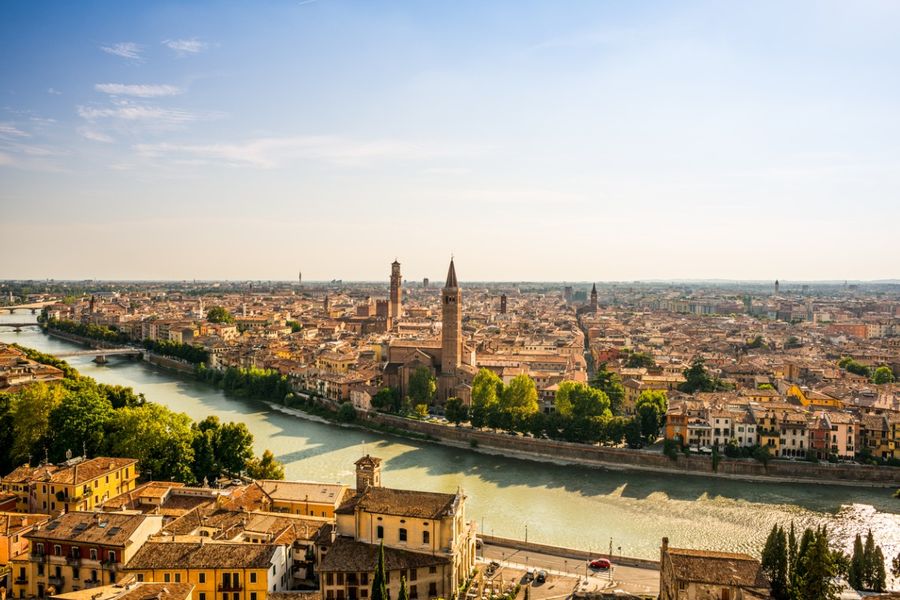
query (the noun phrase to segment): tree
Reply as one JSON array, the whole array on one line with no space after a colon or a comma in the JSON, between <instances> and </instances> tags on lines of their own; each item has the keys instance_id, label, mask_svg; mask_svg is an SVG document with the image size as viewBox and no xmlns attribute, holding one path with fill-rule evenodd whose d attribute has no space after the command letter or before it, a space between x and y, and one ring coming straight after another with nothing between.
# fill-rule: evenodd
<instances>
[{"instance_id":1,"label":"tree","mask_svg":"<svg viewBox=\"0 0 900 600\"><path fill-rule=\"evenodd\" d=\"M667 395L665 391L661 390L648 390L642 392L635 404L635 412L640 422L642 434L648 442L652 443L658 436L663 425L667 409Z\"/></svg>"},{"instance_id":2,"label":"tree","mask_svg":"<svg viewBox=\"0 0 900 600\"><path fill-rule=\"evenodd\" d=\"M894 376L892 371L889 367L885 366L879 366L874 372L872 379L873 383L880 385L894 382Z\"/></svg>"},{"instance_id":3,"label":"tree","mask_svg":"<svg viewBox=\"0 0 900 600\"><path fill-rule=\"evenodd\" d=\"M777 525L774 525L766 541L761 557L761 565L763 570L769 578L771 585L772 595L775 600L788 600L788 557L786 536L783 529Z\"/></svg>"},{"instance_id":4,"label":"tree","mask_svg":"<svg viewBox=\"0 0 900 600\"><path fill-rule=\"evenodd\" d=\"M76 455L83 451L92 456L100 455L104 448L105 432L113 413L113 407L107 397L101 395L95 386L86 387L75 392L69 392L61 403L56 406L49 414L48 421L51 441L50 446L50 453L54 460L61 460L69 449Z\"/></svg>"},{"instance_id":5,"label":"tree","mask_svg":"<svg viewBox=\"0 0 900 600\"><path fill-rule=\"evenodd\" d=\"M870 583L872 592L884 592L886 589L886 575L884 561L884 556L881 547L877 546L875 551L874 562L874 571L872 579Z\"/></svg>"},{"instance_id":6,"label":"tree","mask_svg":"<svg viewBox=\"0 0 900 600\"><path fill-rule=\"evenodd\" d=\"M39 382L27 386L12 396L11 409L13 420L13 440L11 458L13 465L20 465L30 456L34 458L42 456L50 441L49 417L52 411L62 403L66 393L62 385Z\"/></svg>"},{"instance_id":7,"label":"tree","mask_svg":"<svg viewBox=\"0 0 900 600\"><path fill-rule=\"evenodd\" d=\"M370 595L370 600L389 600L386 586L385 575L384 550L383 539L379 547L377 562L372 582L372 589Z\"/></svg>"},{"instance_id":8,"label":"tree","mask_svg":"<svg viewBox=\"0 0 900 600\"><path fill-rule=\"evenodd\" d=\"M613 415L617 415L622 414L625 394L624 387L619 379L618 375L608 370L606 363L602 363L597 369L594 376L590 382L591 387L600 390L606 394L610 402L610 409Z\"/></svg>"},{"instance_id":9,"label":"tree","mask_svg":"<svg viewBox=\"0 0 900 600\"><path fill-rule=\"evenodd\" d=\"M14 469L15 465L12 461L11 452L14 440L14 422L12 410L12 396L7 393L0 393L0 473L8 473Z\"/></svg>"},{"instance_id":10,"label":"tree","mask_svg":"<svg viewBox=\"0 0 900 600\"><path fill-rule=\"evenodd\" d=\"M406 578L403 576L401 576L399 592L398 593L398 600L409 600L409 596L408 594Z\"/></svg>"},{"instance_id":11,"label":"tree","mask_svg":"<svg viewBox=\"0 0 900 600\"><path fill-rule=\"evenodd\" d=\"M643 444L643 438L640 421L637 417L627 421L624 428L624 435L627 445L631 448L640 448Z\"/></svg>"},{"instance_id":12,"label":"tree","mask_svg":"<svg viewBox=\"0 0 900 600\"><path fill-rule=\"evenodd\" d=\"M503 390L503 381L493 372L483 367L472 380L472 407L471 412L472 426L481 427L487 424L489 416L495 409L499 403L499 397Z\"/></svg>"},{"instance_id":13,"label":"tree","mask_svg":"<svg viewBox=\"0 0 900 600\"><path fill-rule=\"evenodd\" d=\"M708 373L703 359L699 356L694 358L690 367L683 372L686 381L679 386L679 390L686 393L691 394L698 392L708 392L715 391L716 387L715 383Z\"/></svg>"},{"instance_id":14,"label":"tree","mask_svg":"<svg viewBox=\"0 0 900 600\"><path fill-rule=\"evenodd\" d=\"M244 422L230 422L221 425L216 435L215 442L215 449L217 461L223 470L227 473L238 475L244 471L248 462L253 458L253 436Z\"/></svg>"},{"instance_id":15,"label":"tree","mask_svg":"<svg viewBox=\"0 0 900 600\"><path fill-rule=\"evenodd\" d=\"M428 404L416 404L414 408L414 412L416 416L423 419L429 416Z\"/></svg>"},{"instance_id":16,"label":"tree","mask_svg":"<svg viewBox=\"0 0 900 600\"><path fill-rule=\"evenodd\" d=\"M625 364L626 368L653 368L656 364L652 354L642 352L633 352L628 357Z\"/></svg>"},{"instance_id":17,"label":"tree","mask_svg":"<svg viewBox=\"0 0 900 600\"><path fill-rule=\"evenodd\" d=\"M207 321L214 323L234 323L234 318L228 310L221 306L214 306L207 311Z\"/></svg>"},{"instance_id":18,"label":"tree","mask_svg":"<svg viewBox=\"0 0 900 600\"><path fill-rule=\"evenodd\" d=\"M430 404L434 397L436 390L436 381L430 369L424 366L419 366L409 378L409 395L414 404Z\"/></svg>"},{"instance_id":19,"label":"tree","mask_svg":"<svg viewBox=\"0 0 900 600\"><path fill-rule=\"evenodd\" d=\"M469 419L469 408L459 397L452 397L447 400L445 407L445 415L448 420L458 425L459 424Z\"/></svg>"},{"instance_id":20,"label":"tree","mask_svg":"<svg viewBox=\"0 0 900 600\"><path fill-rule=\"evenodd\" d=\"M808 529L804 532L804 537L801 541L801 550L799 558L796 593L797 597L805 599L837 600L838 596L838 590L834 580L836 570L832 554L829 548L826 530L822 528L814 533Z\"/></svg>"},{"instance_id":21,"label":"tree","mask_svg":"<svg viewBox=\"0 0 900 600\"><path fill-rule=\"evenodd\" d=\"M893 560L892 563L892 575L896 578L900 578L900 552Z\"/></svg>"},{"instance_id":22,"label":"tree","mask_svg":"<svg viewBox=\"0 0 900 600\"><path fill-rule=\"evenodd\" d=\"M388 412L399 412L401 404L400 399L400 394L396 389L388 387L383 387L372 397L372 406L378 410Z\"/></svg>"},{"instance_id":23,"label":"tree","mask_svg":"<svg viewBox=\"0 0 900 600\"><path fill-rule=\"evenodd\" d=\"M848 582L851 587L858 590L864 588L865 566L865 561L863 545L861 537L858 533L855 537L848 574Z\"/></svg>"},{"instance_id":24,"label":"tree","mask_svg":"<svg viewBox=\"0 0 900 600\"><path fill-rule=\"evenodd\" d=\"M190 418L183 413L176 413L161 405L153 403L148 403L137 407L125 407L114 412L110 425L110 434L108 438L109 453L113 456L125 456L139 459L142 470L158 480L170 480L189 483L195 481L192 470L194 455L192 444L193 436Z\"/></svg>"},{"instance_id":25,"label":"tree","mask_svg":"<svg viewBox=\"0 0 900 600\"><path fill-rule=\"evenodd\" d=\"M876 569L875 560L876 548L873 535L870 528L865 539L862 562L862 589L871 589Z\"/></svg>"},{"instance_id":26,"label":"tree","mask_svg":"<svg viewBox=\"0 0 900 600\"><path fill-rule=\"evenodd\" d=\"M509 385L504 388L498 403L498 411L509 418L511 427L506 428L514 428L527 417L538 411L538 395L536 386L533 380L526 374L520 374L511 380Z\"/></svg>"},{"instance_id":27,"label":"tree","mask_svg":"<svg viewBox=\"0 0 900 600\"><path fill-rule=\"evenodd\" d=\"M789 590L794 588L794 573L797 565L798 555L798 545L795 531L794 522L792 521L787 540L788 577L788 582Z\"/></svg>"},{"instance_id":28,"label":"tree","mask_svg":"<svg viewBox=\"0 0 900 600\"><path fill-rule=\"evenodd\" d=\"M604 392L579 382L571 381L563 381L558 386L554 401L557 414L578 419L585 419L597 416L611 416L609 399Z\"/></svg>"},{"instance_id":29,"label":"tree","mask_svg":"<svg viewBox=\"0 0 900 600\"><path fill-rule=\"evenodd\" d=\"M267 448L259 459L254 458L248 463L246 471L248 476L255 479L283 480L285 476L284 467L274 456L275 455Z\"/></svg>"},{"instance_id":30,"label":"tree","mask_svg":"<svg viewBox=\"0 0 900 600\"><path fill-rule=\"evenodd\" d=\"M871 376L871 372L870 368L858 362L850 357L844 357L839 361L838 366L851 373L862 376L869 377Z\"/></svg>"},{"instance_id":31,"label":"tree","mask_svg":"<svg viewBox=\"0 0 900 600\"><path fill-rule=\"evenodd\" d=\"M337 412L337 416L338 420L342 422L349 423L355 421L357 414L355 409L351 402L343 402L339 407Z\"/></svg>"},{"instance_id":32,"label":"tree","mask_svg":"<svg viewBox=\"0 0 900 600\"><path fill-rule=\"evenodd\" d=\"M768 446L758 446L753 450L752 454L753 458L760 462L766 467L768 463L771 460L772 456Z\"/></svg>"}]
</instances>

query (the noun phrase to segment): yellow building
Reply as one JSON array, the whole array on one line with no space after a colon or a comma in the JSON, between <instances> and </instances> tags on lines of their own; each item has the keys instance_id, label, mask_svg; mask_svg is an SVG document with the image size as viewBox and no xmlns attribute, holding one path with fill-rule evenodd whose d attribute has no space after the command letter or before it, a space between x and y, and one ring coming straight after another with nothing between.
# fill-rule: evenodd
<instances>
[{"instance_id":1,"label":"yellow building","mask_svg":"<svg viewBox=\"0 0 900 600\"><path fill-rule=\"evenodd\" d=\"M323 483L270 480L262 480L255 482L262 490L270 502L266 510L277 512L319 517L333 518L336 510L341 503L348 488L344 485Z\"/></svg>"},{"instance_id":2,"label":"yellow building","mask_svg":"<svg viewBox=\"0 0 900 600\"><path fill-rule=\"evenodd\" d=\"M91 510L111 498L134 489L138 474L136 459L101 457L85 459L79 457L56 465L44 464L34 467L23 465L2 479L0 490L17 495L18 499L16 509L23 512L58 514L65 512Z\"/></svg>"},{"instance_id":3,"label":"yellow building","mask_svg":"<svg viewBox=\"0 0 900 600\"><path fill-rule=\"evenodd\" d=\"M12 558L23 553L27 553L29 546L28 541L25 535L35 528L49 519L49 515L38 515L4 512L0 512L0 587L10 589L11 585L11 562Z\"/></svg>"},{"instance_id":4,"label":"yellow building","mask_svg":"<svg viewBox=\"0 0 900 600\"><path fill-rule=\"evenodd\" d=\"M840 400L819 392L811 391L805 391L794 383L788 388L787 397L796 397L802 406L807 407L811 406L818 407L839 409L843 409L843 404Z\"/></svg>"},{"instance_id":5,"label":"yellow building","mask_svg":"<svg viewBox=\"0 0 900 600\"><path fill-rule=\"evenodd\" d=\"M193 600L266 600L268 592L279 592L287 589L290 576L289 556L283 545L209 541L199 537L196 541L153 541L145 543L124 568L125 573L134 574L138 581L149 581L167 583L187 583L194 585Z\"/></svg>"},{"instance_id":6,"label":"yellow building","mask_svg":"<svg viewBox=\"0 0 900 600\"><path fill-rule=\"evenodd\" d=\"M119 569L150 536L161 529L163 517L159 515L119 513L68 512L51 520L45 525L26 534L30 548L12 559L13 581L13 597L42 597L55 593L64 593L114 583Z\"/></svg>"},{"instance_id":7,"label":"yellow building","mask_svg":"<svg viewBox=\"0 0 900 600\"><path fill-rule=\"evenodd\" d=\"M383 543L388 584L392 598L398 595L401 575L407 579L410 598L455 598L458 590L467 580L475 565L475 525L465 521L465 496L461 493L445 494L385 488L381 486L380 459L366 456L356 462L357 474L356 493L340 506L336 513L337 535L332 543L321 550L323 556L319 565L320 585L324 600L354 600L367 598L377 562L378 549Z\"/></svg>"},{"instance_id":8,"label":"yellow building","mask_svg":"<svg viewBox=\"0 0 900 600\"><path fill-rule=\"evenodd\" d=\"M65 593L56 594L51 596L51 600L193 600L193 586L189 584L144 583L135 581L134 577L128 577L122 581L115 584Z\"/></svg>"}]
</instances>

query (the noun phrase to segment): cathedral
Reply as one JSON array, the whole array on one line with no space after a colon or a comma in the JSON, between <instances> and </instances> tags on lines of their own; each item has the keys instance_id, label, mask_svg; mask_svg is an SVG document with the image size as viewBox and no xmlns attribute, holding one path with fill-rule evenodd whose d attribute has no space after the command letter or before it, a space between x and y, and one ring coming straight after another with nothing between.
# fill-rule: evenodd
<instances>
[{"instance_id":1,"label":"cathedral","mask_svg":"<svg viewBox=\"0 0 900 600\"><path fill-rule=\"evenodd\" d=\"M462 328L462 294L458 283L454 262L451 258L446 282L441 292L441 305L442 325L440 340L412 340L396 339L391 341L388 351L388 360L383 375L384 384L400 391L401 397L405 397L408 392L409 377L419 368L426 367L437 379L436 401L442 405L450 397L459 397L468 405L471 400L471 382L477 371L475 367L475 352L465 344Z\"/></svg>"}]
</instances>

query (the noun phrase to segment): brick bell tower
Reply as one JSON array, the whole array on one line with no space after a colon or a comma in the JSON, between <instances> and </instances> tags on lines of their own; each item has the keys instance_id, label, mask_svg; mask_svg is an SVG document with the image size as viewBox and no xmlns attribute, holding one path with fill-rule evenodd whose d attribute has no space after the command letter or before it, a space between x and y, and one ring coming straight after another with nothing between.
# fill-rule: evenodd
<instances>
[{"instance_id":1,"label":"brick bell tower","mask_svg":"<svg viewBox=\"0 0 900 600\"><path fill-rule=\"evenodd\" d=\"M462 314L461 293L458 283L453 259L451 258L446 282L441 294L442 310L442 320L441 393L442 400L446 400L455 386L457 370L461 364L462 352L462 333L461 318Z\"/></svg>"},{"instance_id":2,"label":"brick bell tower","mask_svg":"<svg viewBox=\"0 0 900 600\"><path fill-rule=\"evenodd\" d=\"M400 320L401 311L402 283L402 278L400 268L400 263L395 259L391 266L390 289L390 316L392 320L392 325L396 325Z\"/></svg>"}]
</instances>

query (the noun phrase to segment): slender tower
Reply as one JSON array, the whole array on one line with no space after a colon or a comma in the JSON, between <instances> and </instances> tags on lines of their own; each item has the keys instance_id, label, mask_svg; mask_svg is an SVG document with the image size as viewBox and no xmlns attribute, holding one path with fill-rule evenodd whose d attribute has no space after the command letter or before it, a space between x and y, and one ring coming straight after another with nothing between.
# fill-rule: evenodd
<instances>
[{"instance_id":1,"label":"slender tower","mask_svg":"<svg viewBox=\"0 0 900 600\"><path fill-rule=\"evenodd\" d=\"M442 291L442 349L441 372L442 376L450 376L455 375L457 368L461 365L462 349L461 320L461 293L458 283L453 259L451 257L446 283Z\"/></svg>"},{"instance_id":2,"label":"slender tower","mask_svg":"<svg viewBox=\"0 0 900 600\"><path fill-rule=\"evenodd\" d=\"M399 323L401 311L401 301L402 291L401 287L402 279L400 268L400 263L395 259L391 266L390 289L390 309L393 324Z\"/></svg>"},{"instance_id":3,"label":"slender tower","mask_svg":"<svg viewBox=\"0 0 900 600\"><path fill-rule=\"evenodd\" d=\"M779 291L780 285L779 280L776 280L774 286L774 290L775 296L778 296L779 295Z\"/></svg>"},{"instance_id":4,"label":"slender tower","mask_svg":"<svg viewBox=\"0 0 900 600\"><path fill-rule=\"evenodd\" d=\"M590 303L592 311L596 312L598 307L598 296L596 286L594 283L590 295Z\"/></svg>"},{"instance_id":5,"label":"slender tower","mask_svg":"<svg viewBox=\"0 0 900 600\"><path fill-rule=\"evenodd\" d=\"M507 295L505 294L501 294L500 299L500 314L506 314L507 312Z\"/></svg>"}]
</instances>

